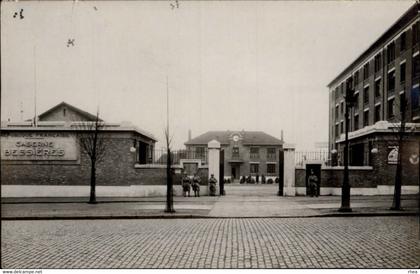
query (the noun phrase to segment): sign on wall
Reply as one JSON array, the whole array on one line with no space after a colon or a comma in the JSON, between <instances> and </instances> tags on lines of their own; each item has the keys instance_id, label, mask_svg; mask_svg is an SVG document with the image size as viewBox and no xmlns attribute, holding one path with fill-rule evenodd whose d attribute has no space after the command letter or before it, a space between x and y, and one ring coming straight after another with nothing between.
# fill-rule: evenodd
<instances>
[{"instance_id":1,"label":"sign on wall","mask_svg":"<svg viewBox=\"0 0 420 274\"><path fill-rule=\"evenodd\" d=\"M389 147L390 151L388 155L388 164L397 164L398 162L398 146L391 146L393 147Z\"/></svg>"},{"instance_id":2,"label":"sign on wall","mask_svg":"<svg viewBox=\"0 0 420 274\"><path fill-rule=\"evenodd\" d=\"M1 136L1 160L78 160L78 151L75 137L57 137L41 136L19 137L10 136L6 137Z\"/></svg>"}]
</instances>

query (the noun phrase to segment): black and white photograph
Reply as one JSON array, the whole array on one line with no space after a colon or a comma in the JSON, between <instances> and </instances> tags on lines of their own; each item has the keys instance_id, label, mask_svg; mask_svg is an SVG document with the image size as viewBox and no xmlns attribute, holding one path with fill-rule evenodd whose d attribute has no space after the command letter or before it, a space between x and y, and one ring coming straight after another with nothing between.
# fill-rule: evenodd
<instances>
[{"instance_id":1,"label":"black and white photograph","mask_svg":"<svg viewBox=\"0 0 420 274\"><path fill-rule=\"evenodd\" d=\"M407 274L420 274L420 0L363 1L175 0L62 0L3 0L1 7L1 274L29 274L83 272L87 270L121 272L135 269L145 271L172 269L241 271L274 269L278 271L363 270L378 272L385 269Z\"/></svg>"}]
</instances>

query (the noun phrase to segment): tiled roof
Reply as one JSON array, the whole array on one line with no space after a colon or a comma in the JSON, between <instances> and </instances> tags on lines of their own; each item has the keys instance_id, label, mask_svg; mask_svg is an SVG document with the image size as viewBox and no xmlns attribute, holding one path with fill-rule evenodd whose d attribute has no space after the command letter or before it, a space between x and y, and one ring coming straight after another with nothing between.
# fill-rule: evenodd
<instances>
[{"instance_id":1,"label":"tiled roof","mask_svg":"<svg viewBox=\"0 0 420 274\"><path fill-rule=\"evenodd\" d=\"M230 144L233 135L238 134L242 139L242 145L281 145L284 143L283 141L263 132L259 131L209 131L192 139L186 142L185 145L207 145L211 140L215 140L219 141L222 145L226 145Z\"/></svg>"},{"instance_id":2,"label":"tiled roof","mask_svg":"<svg viewBox=\"0 0 420 274\"><path fill-rule=\"evenodd\" d=\"M78 108L65 102L62 102L57 105L49 109L38 116L39 119L42 120L42 118L46 116L53 111L58 108L63 106L73 110L79 114L80 115L86 118L87 120L94 121L96 120L96 115L94 115ZM103 120L99 118L100 122L101 121Z\"/></svg>"}]
</instances>

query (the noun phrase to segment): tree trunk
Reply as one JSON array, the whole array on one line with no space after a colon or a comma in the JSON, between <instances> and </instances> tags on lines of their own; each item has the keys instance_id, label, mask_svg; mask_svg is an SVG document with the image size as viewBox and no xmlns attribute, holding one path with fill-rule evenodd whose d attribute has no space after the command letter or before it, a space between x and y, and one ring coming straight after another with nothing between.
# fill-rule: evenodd
<instances>
[{"instance_id":1,"label":"tree trunk","mask_svg":"<svg viewBox=\"0 0 420 274\"><path fill-rule=\"evenodd\" d=\"M91 186L90 193L90 198L89 203L91 204L95 204L97 203L96 200L96 164L93 160L91 163L91 173L90 188Z\"/></svg>"},{"instance_id":2,"label":"tree trunk","mask_svg":"<svg viewBox=\"0 0 420 274\"><path fill-rule=\"evenodd\" d=\"M167 165L166 169L167 179L167 190L166 207L165 212L170 213L174 213L175 211L173 207L173 185L172 181L171 162L171 153L169 148L167 151Z\"/></svg>"}]
</instances>

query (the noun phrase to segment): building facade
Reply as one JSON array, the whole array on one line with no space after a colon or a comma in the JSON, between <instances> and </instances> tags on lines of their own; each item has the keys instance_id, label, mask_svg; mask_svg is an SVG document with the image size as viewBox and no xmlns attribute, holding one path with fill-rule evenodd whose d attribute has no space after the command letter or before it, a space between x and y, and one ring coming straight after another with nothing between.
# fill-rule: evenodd
<instances>
[{"instance_id":1,"label":"building facade","mask_svg":"<svg viewBox=\"0 0 420 274\"><path fill-rule=\"evenodd\" d=\"M328 85L329 91L329 151L338 154L338 165L344 161L340 157L344 148L344 136L346 125L345 116L345 96L348 88L354 90L355 102L350 112L349 121L349 129L350 151L349 160L351 166L371 166L378 163L378 175L383 175L394 172L395 163L392 159L398 151L396 144L396 138L402 119L406 124L406 135L402 152L403 157L402 161L405 166L405 182L416 183L418 176L418 169L416 165L418 161L420 125L420 91L419 87L420 71L420 58L419 49L420 33L419 12L420 4L416 3L407 11L366 50L348 66Z\"/></svg>"},{"instance_id":2,"label":"building facade","mask_svg":"<svg viewBox=\"0 0 420 274\"><path fill-rule=\"evenodd\" d=\"M224 152L224 174L225 178L234 179L239 179L243 176L261 177L263 175L269 178L279 177L279 156L283 146L283 140L278 139L263 132L255 131L210 131L189 140L185 144L188 152L198 156L206 154L207 144L212 140L216 140L221 143L221 148Z\"/></svg>"},{"instance_id":3,"label":"building facade","mask_svg":"<svg viewBox=\"0 0 420 274\"><path fill-rule=\"evenodd\" d=\"M1 174L2 196L87 196L90 182L90 159L82 149L80 139L86 128L80 128L81 124L94 123L96 116L63 102L39 115L36 121L31 120L23 122L2 122L1 131ZM162 184L162 190L165 183L165 174L164 169L146 168L153 160L153 152L156 140L151 134L128 123L108 123L103 121L103 127L100 131L105 147L105 153L102 161L97 164L97 175L98 195L113 196L142 196L148 185ZM128 187L143 185L143 189Z\"/></svg>"}]
</instances>

